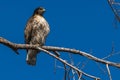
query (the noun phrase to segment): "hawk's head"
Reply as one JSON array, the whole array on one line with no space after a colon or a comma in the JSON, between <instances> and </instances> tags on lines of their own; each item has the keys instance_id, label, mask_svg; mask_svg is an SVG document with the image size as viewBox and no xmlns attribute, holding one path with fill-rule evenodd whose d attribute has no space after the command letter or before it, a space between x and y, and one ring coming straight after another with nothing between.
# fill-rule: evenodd
<instances>
[{"instance_id":1,"label":"hawk's head","mask_svg":"<svg viewBox=\"0 0 120 80\"><path fill-rule=\"evenodd\" d=\"M42 16L45 11L46 10L42 7L38 7L40 8L36 8L34 11L34 15L37 15L35 14L40 15Z\"/></svg>"}]
</instances>

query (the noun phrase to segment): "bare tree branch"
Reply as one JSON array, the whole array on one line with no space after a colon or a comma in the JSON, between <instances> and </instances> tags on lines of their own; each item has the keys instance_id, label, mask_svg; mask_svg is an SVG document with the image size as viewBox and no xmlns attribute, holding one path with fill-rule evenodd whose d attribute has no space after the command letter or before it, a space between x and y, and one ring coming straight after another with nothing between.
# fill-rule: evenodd
<instances>
[{"instance_id":1,"label":"bare tree branch","mask_svg":"<svg viewBox=\"0 0 120 80\"><path fill-rule=\"evenodd\" d=\"M67 80L67 71L66 64L62 64L64 65L64 70L65 68L64 72L65 70L64 75L64 80Z\"/></svg>"},{"instance_id":2,"label":"bare tree branch","mask_svg":"<svg viewBox=\"0 0 120 80\"><path fill-rule=\"evenodd\" d=\"M35 49L40 50L47 53L51 56L57 59L63 63L67 65L73 69L86 76L93 78L97 80L98 80L100 79L96 77L91 75L87 74L84 72L80 70L74 66L68 63L64 60L53 54L48 51L54 51L52 52L56 51L63 52L67 52L75 54L78 54L85 57L89 59L91 59L97 62L105 64L119 68L120 68L120 63L116 63L101 59L89 54L88 53L73 49L66 48L60 47L47 46L43 46L40 48L39 46L24 44L19 44L13 43L1 37L0 38L0 43L5 45L9 47L15 51L15 52L19 49ZM106 66L108 70L109 72L109 67L107 66Z\"/></svg>"},{"instance_id":3,"label":"bare tree branch","mask_svg":"<svg viewBox=\"0 0 120 80\"><path fill-rule=\"evenodd\" d=\"M113 54L114 56L115 50L114 43L112 43L112 49L110 54L103 58L101 59L106 59L112 56Z\"/></svg>"},{"instance_id":4,"label":"bare tree branch","mask_svg":"<svg viewBox=\"0 0 120 80\"><path fill-rule=\"evenodd\" d=\"M87 58L95 61L101 63L105 64L109 64L109 66L113 66L119 68L120 68L120 63L111 62L109 61L98 58L88 53L81 51L73 49L66 48L60 47L44 46L41 47L44 49L48 50L52 51L50 50L55 51L68 52L75 54L78 54Z\"/></svg>"},{"instance_id":5,"label":"bare tree branch","mask_svg":"<svg viewBox=\"0 0 120 80\"><path fill-rule=\"evenodd\" d=\"M96 62L97 65L100 70L105 74L106 74L106 70L102 69L104 68L100 66L100 63Z\"/></svg>"},{"instance_id":6,"label":"bare tree branch","mask_svg":"<svg viewBox=\"0 0 120 80\"><path fill-rule=\"evenodd\" d=\"M57 60L55 58L54 62L55 60L54 65L54 72L56 75L56 62Z\"/></svg>"},{"instance_id":7,"label":"bare tree branch","mask_svg":"<svg viewBox=\"0 0 120 80\"><path fill-rule=\"evenodd\" d=\"M70 64L61 58L60 58L46 50L39 47L37 47L37 49L44 52L49 54L51 56L55 58L63 63L67 65L73 69L83 74L84 75L94 79L100 79L100 78L90 75L80 70L74 66Z\"/></svg>"},{"instance_id":8,"label":"bare tree branch","mask_svg":"<svg viewBox=\"0 0 120 80\"><path fill-rule=\"evenodd\" d=\"M115 7L114 9L113 5L120 5L120 3L116 2L113 0L107 0L110 7L116 18L120 23L120 19L119 12Z\"/></svg>"},{"instance_id":9,"label":"bare tree branch","mask_svg":"<svg viewBox=\"0 0 120 80\"><path fill-rule=\"evenodd\" d=\"M88 53L81 51L73 49L60 47L47 46L43 46L40 48L50 51L54 51L67 52L75 54L78 54L87 58L95 61L100 63L107 64L110 66L114 66L115 67L120 68L120 63L111 62L109 61L98 58ZM19 44L13 43L1 37L0 38L0 43L5 45L11 48L12 49L18 50L19 49L38 49L39 46L32 45L26 44Z\"/></svg>"},{"instance_id":10,"label":"bare tree branch","mask_svg":"<svg viewBox=\"0 0 120 80\"><path fill-rule=\"evenodd\" d=\"M53 51L55 55L59 57L60 55L61 54L57 51Z\"/></svg>"},{"instance_id":11,"label":"bare tree branch","mask_svg":"<svg viewBox=\"0 0 120 80\"><path fill-rule=\"evenodd\" d=\"M110 71L108 64L106 64L107 72L108 70L108 75L110 79L111 80L112 80L112 77Z\"/></svg>"},{"instance_id":12,"label":"bare tree branch","mask_svg":"<svg viewBox=\"0 0 120 80\"><path fill-rule=\"evenodd\" d=\"M1 37L0 37L0 43L4 44L5 45L13 49L18 50L18 49L36 49L44 52L47 53L51 56L55 58L75 70L83 74L83 75L90 77L90 78L93 78L93 79L100 79L100 78L90 75L78 69L78 68L76 68L76 67L68 63L64 60L58 57L59 57L49 52L49 51L62 51L63 50L63 51L69 52L69 51L73 51L74 52L75 51L76 52L77 50L68 49L68 48L50 47L50 46L43 46L41 49L39 46L35 46L35 45L28 45L28 44L16 44L16 43L13 43ZM48 51L49 50L49 51Z\"/></svg>"}]
</instances>

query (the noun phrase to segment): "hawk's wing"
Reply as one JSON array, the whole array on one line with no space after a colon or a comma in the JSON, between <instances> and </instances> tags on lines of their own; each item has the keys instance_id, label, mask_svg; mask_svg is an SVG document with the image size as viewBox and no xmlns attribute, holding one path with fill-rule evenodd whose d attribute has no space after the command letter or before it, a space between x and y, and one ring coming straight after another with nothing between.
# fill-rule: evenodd
<instances>
[{"instance_id":1,"label":"hawk's wing","mask_svg":"<svg viewBox=\"0 0 120 80\"><path fill-rule=\"evenodd\" d=\"M34 19L31 17L28 22L24 31L25 36L24 34L25 38L25 43L28 44L29 44L29 43L31 39L32 29L33 31L32 27L33 29L32 25L33 26Z\"/></svg>"}]
</instances>

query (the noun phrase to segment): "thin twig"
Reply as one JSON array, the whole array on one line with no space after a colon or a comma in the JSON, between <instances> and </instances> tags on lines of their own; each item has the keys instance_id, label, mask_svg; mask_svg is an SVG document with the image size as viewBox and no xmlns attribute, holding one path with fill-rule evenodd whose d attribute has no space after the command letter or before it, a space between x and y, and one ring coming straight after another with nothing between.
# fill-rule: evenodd
<instances>
[{"instance_id":1,"label":"thin twig","mask_svg":"<svg viewBox=\"0 0 120 80\"><path fill-rule=\"evenodd\" d=\"M61 54L57 51L53 51L55 55L59 57L60 55Z\"/></svg>"},{"instance_id":2,"label":"thin twig","mask_svg":"<svg viewBox=\"0 0 120 80\"><path fill-rule=\"evenodd\" d=\"M56 75L56 62L57 60L55 58L54 68L54 72Z\"/></svg>"},{"instance_id":3,"label":"thin twig","mask_svg":"<svg viewBox=\"0 0 120 80\"><path fill-rule=\"evenodd\" d=\"M108 70L108 75L110 79L111 80L112 80L112 77L110 71L108 64L106 64L107 72Z\"/></svg>"},{"instance_id":4,"label":"thin twig","mask_svg":"<svg viewBox=\"0 0 120 80\"><path fill-rule=\"evenodd\" d=\"M114 56L115 50L114 43L112 43L112 48L111 53L107 56L101 59L106 59L112 56L113 54Z\"/></svg>"},{"instance_id":5,"label":"thin twig","mask_svg":"<svg viewBox=\"0 0 120 80\"><path fill-rule=\"evenodd\" d=\"M117 12L117 10L115 10L112 6L112 4L116 3L112 0L111 2L111 0L107 0L109 5L115 16L118 21L120 22L120 18Z\"/></svg>"},{"instance_id":6,"label":"thin twig","mask_svg":"<svg viewBox=\"0 0 120 80\"><path fill-rule=\"evenodd\" d=\"M74 65L74 62L71 54L69 54L70 62L71 65ZM75 80L75 71L72 69L71 68L72 73L73 77L72 75L73 80Z\"/></svg>"},{"instance_id":7,"label":"thin twig","mask_svg":"<svg viewBox=\"0 0 120 80\"><path fill-rule=\"evenodd\" d=\"M82 75L83 74L78 72L78 80L81 80L82 76Z\"/></svg>"},{"instance_id":8,"label":"thin twig","mask_svg":"<svg viewBox=\"0 0 120 80\"><path fill-rule=\"evenodd\" d=\"M70 76L71 67L69 67L67 75L68 75L68 80L70 80L71 77Z\"/></svg>"},{"instance_id":9,"label":"thin twig","mask_svg":"<svg viewBox=\"0 0 120 80\"><path fill-rule=\"evenodd\" d=\"M65 70L64 75L64 80L67 80L67 71L66 64L62 64L64 65L64 72Z\"/></svg>"},{"instance_id":10,"label":"thin twig","mask_svg":"<svg viewBox=\"0 0 120 80\"><path fill-rule=\"evenodd\" d=\"M105 74L106 74L106 70L103 69L97 61L96 63L97 65L100 70Z\"/></svg>"}]
</instances>

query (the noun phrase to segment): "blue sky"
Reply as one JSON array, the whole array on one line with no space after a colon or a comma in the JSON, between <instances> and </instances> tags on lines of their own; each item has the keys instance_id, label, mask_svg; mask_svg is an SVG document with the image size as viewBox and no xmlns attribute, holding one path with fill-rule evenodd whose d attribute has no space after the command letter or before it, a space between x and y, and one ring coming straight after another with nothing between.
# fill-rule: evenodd
<instances>
[{"instance_id":1,"label":"blue sky","mask_svg":"<svg viewBox=\"0 0 120 80\"><path fill-rule=\"evenodd\" d=\"M46 45L52 46L56 46L72 48L78 49L89 53L100 58L102 58L106 56L111 52L112 44L113 42L115 47L115 52L119 52L120 50L120 28L116 29L113 25L114 25L114 16L109 6L108 5L106 0L58 0L60 1L54 0L17 0L19 1L11 0L0 0L0 25L1 23L0 36L1 36L13 42L20 43L24 43L24 29L27 21L32 14L35 8L42 6L46 8L46 12L44 16L48 22L51 30L49 35L47 38ZM25 60L26 56L26 54L25 50L19 50L20 54L21 55L16 55L12 50L5 46L1 45L0 46L0 61L1 59L0 66L0 80L9 80L7 79L16 80L41 80L63 80L63 75L64 70L60 68L56 68L56 75L54 72L54 59L48 55L44 53L39 54L37 60L37 65L33 67L26 64ZM102 78L102 80L108 80L108 78L107 73L105 73L98 68L98 64L97 64L93 61L87 59L78 55L73 55L73 58L76 65L80 62L80 67L85 61L87 64L82 70L93 75L95 75ZM117 80L120 79L120 77L115 74L120 74L120 70L116 68L112 67L110 67L113 79L113 80ZM120 62L120 55L116 55L108 59L108 60L118 62ZM61 53L61 54L64 59L68 59L67 53ZM62 65L58 60L57 63L58 66L62 66ZM99 65L105 70L105 66L100 64Z\"/></svg>"}]
</instances>

